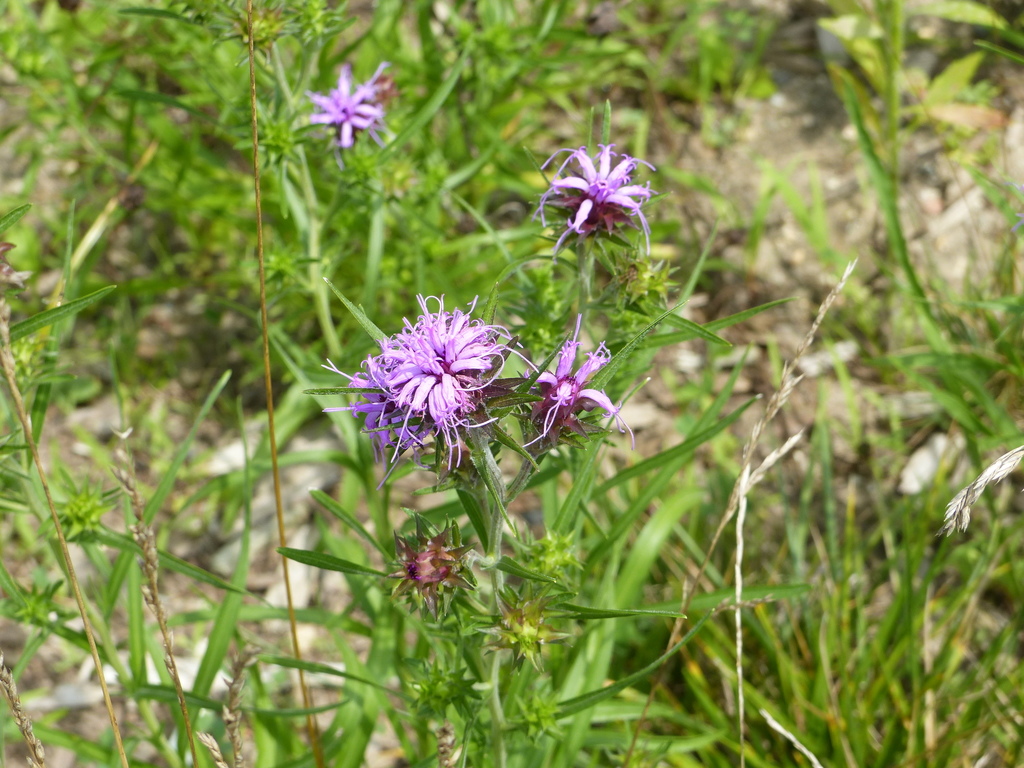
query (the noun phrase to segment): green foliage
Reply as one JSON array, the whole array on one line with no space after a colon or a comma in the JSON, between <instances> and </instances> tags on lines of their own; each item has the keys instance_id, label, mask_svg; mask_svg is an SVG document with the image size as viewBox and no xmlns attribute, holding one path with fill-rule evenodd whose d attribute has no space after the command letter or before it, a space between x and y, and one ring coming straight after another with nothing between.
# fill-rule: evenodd
<instances>
[{"instance_id":1,"label":"green foliage","mask_svg":"<svg viewBox=\"0 0 1024 768\"><path fill-rule=\"evenodd\" d=\"M355 767L379 758L381 743L412 765L437 765L441 727L450 723L462 764L511 768L639 765L714 766L807 764L758 712L766 710L827 766L1021 762L1019 727L1002 713L1022 710L1020 508L1010 491L990 490L968 537L936 540L941 508L961 483L947 465L924 494L891 493L910 453L932 429L963 435L972 460L1019 442L1024 371L1017 244L1007 242L989 281L955 291L922 268L909 250L900 148L920 130L937 130L952 162L981 161L967 140L994 115L988 51L1017 62L1020 37L985 3L832 2L836 15L818 22L842 41L850 61L828 70L850 118L856 162L880 214L879 273L849 286L820 335L859 341L874 353L869 374L833 359L850 425L835 424L824 390L810 436L749 495L742 613L746 731L738 730L732 530L715 537L768 376L731 346L750 337L780 355L772 327L788 299L763 293L756 257L778 200L792 217L825 275L839 272L851 255L830 220L826 188L812 165L809 193L770 158L750 162L755 210L673 160L652 175L653 255L629 228L551 260L552 232L529 218L554 169L537 167L554 149L604 141L642 157L689 133L712 149L728 148L747 120L743 105L775 89L766 53L778 22L729 2L619 4L607 30L568 2L380 2L364 9L324 1L255 3L254 35L268 310L280 471L330 467L306 526L304 488L287 498L287 543L264 520L272 451L265 432L244 2L84 3L73 13L54 3L0 0L5 105L19 125L0 125L0 147L17 161L21 185L2 187L0 226L14 268L34 271L26 292L8 295L14 361L65 533L89 574L81 580L103 662L116 672L131 763L182 768L191 760L159 633L144 597L136 512L109 481L133 451L145 523L156 530L159 578L179 658L195 661L185 689L191 723L228 748L219 681L232 673L231 648L256 648L238 706L257 765L315 766L304 718L316 713L326 766ZM529 448L518 425L478 431L462 462L440 479L406 461L382 469L352 414L319 412L359 392L320 364L351 372L415 311L415 294L441 295L511 329L533 367L548 370L581 312L585 350L604 340L615 357L590 384L656 408L657 429L638 429L637 451L597 423L557 445ZM0 614L26 638L20 648L3 648L30 711L87 653L27 440L5 389L0 464ZM328 92L346 62L360 83L385 59L396 86L380 147L363 133L352 150L334 152L329 132L310 125L308 91ZM747 234L749 305L695 323L688 301L717 296L741 270L717 237L691 255L681 189L695 190ZM955 39L934 41L943 63L933 77L903 69L912 14L985 27L995 38L965 51ZM113 765L110 729L81 733L61 712L36 718L36 734L86 765ZM312 594L295 611L304 657L296 658L269 557L284 555ZM494 415L530 412L537 372L513 356L520 386L494 402ZM97 390L117 407L102 431L70 426L66 420ZM1011 222L1024 203L987 169L971 168L989 199ZM928 392L933 409L907 417L891 405L896 390ZM703 366L683 378L666 363L681 343L703 352ZM298 670L314 691L308 703L295 690ZM2 719L5 742L20 738L12 719ZM882 425L859 412L866 400L877 409ZM222 463L237 436L242 460Z\"/></svg>"}]
</instances>

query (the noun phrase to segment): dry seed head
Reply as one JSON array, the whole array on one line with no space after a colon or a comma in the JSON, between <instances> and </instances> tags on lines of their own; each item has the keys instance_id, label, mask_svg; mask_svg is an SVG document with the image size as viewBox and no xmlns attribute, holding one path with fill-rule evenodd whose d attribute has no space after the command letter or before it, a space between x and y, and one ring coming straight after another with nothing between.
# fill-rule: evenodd
<instances>
[{"instance_id":1,"label":"dry seed head","mask_svg":"<svg viewBox=\"0 0 1024 768\"><path fill-rule=\"evenodd\" d=\"M975 480L960 491L948 504L945 512L944 523L938 534L949 535L958 528L962 533L967 530L973 505L977 502L986 486L1004 479L1019 464L1024 455L1024 446L1019 446L1000 457L982 472Z\"/></svg>"},{"instance_id":2,"label":"dry seed head","mask_svg":"<svg viewBox=\"0 0 1024 768\"><path fill-rule=\"evenodd\" d=\"M29 751L29 763L32 768L45 768L45 754L43 746L34 733L31 720L23 710L16 684L10 671L5 665L2 651L0 651L0 688L11 709L15 722L25 741Z\"/></svg>"},{"instance_id":3,"label":"dry seed head","mask_svg":"<svg viewBox=\"0 0 1024 768\"><path fill-rule=\"evenodd\" d=\"M210 751L217 768L230 768L226 762L215 738L208 733L199 733L198 738L203 745Z\"/></svg>"},{"instance_id":4,"label":"dry seed head","mask_svg":"<svg viewBox=\"0 0 1024 768\"><path fill-rule=\"evenodd\" d=\"M455 740L455 731L453 725L446 719L436 732L437 743L438 768L453 768L454 764Z\"/></svg>"}]
</instances>

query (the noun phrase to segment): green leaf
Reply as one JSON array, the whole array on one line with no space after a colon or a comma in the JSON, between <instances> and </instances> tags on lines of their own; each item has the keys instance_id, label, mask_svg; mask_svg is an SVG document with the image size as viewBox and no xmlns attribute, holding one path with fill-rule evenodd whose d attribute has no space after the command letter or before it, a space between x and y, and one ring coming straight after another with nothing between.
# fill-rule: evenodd
<instances>
[{"instance_id":1,"label":"green leaf","mask_svg":"<svg viewBox=\"0 0 1024 768\"><path fill-rule=\"evenodd\" d=\"M12 210L0 218L0 234L1 234L23 217L31 208L31 204L24 204Z\"/></svg>"},{"instance_id":2,"label":"green leaf","mask_svg":"<svg viewBox=\"0 0 1024 768\"><path fill-rule=\"evenodd\" d=\"M712 614L707 613L695 624L685 636L654 661L636 672L612 684L559 703L558 716L560 718L566 717L587 709L642 680L655 671L677 651L691 640Z\"/></svg>"},{"instance_id":3,"label":"green leaf","mask_svg":"<svg viewBox=\"0 0 1024 768\"><path fill-rule=\"evenodd\" d=\"M653 608L647 609L610 609L596 608L566 603L556 606L555 609L566 612L566 617L575 619L586 620L618 618L640 616L655 616L673 618L685 618L685 615L678 612Z\"/></svg>"},{"instance_id":4,"label":"green leaf","mask_svg":"<svg viewBox=\"0 0 1024 768\"><path fill-rule=\"evenodd\" d=\"M367 316L361 307L356 306L350 301L325 277L324 280L334 293L350 311L363 328L375 341L379 342L387 338L387 335L374 324Z\"/></svg>"},{"instance_id":5,"label":"green leaf","mask_svg":"<svg viewBox=\"0 0 1024 768\"><path fill-rule=\"evenodd\" d=\"M741 595L741 603L772 602L797 598L811 591L810 585L801 583L767 586L744 586ZM729 608L735 605L735 588L729 587L694 596L690 602L690 610L695 613ZM653 604L651 608L655 610L670 610L678 606L678 601Z\"/></svg>"},{"instance_id":6,"label":"green leaf","mask_svg":"<svg viewBox=\"0 0 1024 768\"><path fill-rule=\"evenodd\" d=\"M494 433L494 438L497 442L516 453L529 463L535 471L539 468L534 458L530 455L528 451L524 448L505 431L499 425L493 425Z\"/></svg>"},{"instance_id":7,"label":"green leaf","mask_svg":"<svg viewBox=\"0 0 1024 768\"><path fill-rule=\"evenodd\" d=\"M158 557L160 566L168 570L182 574L197 582L206 584L219 589L244 595L250 594L244 589L236 587L224 579L167 552L158 550ZM94 531L95 538L102 544L141 557L141 550L134 540L127 535L115 532L105 528L99 528Z\"/></svg>"},{"instance_id":8,"label":"green leaf","mask_svg":"<svg viewBox=\"0 0 1024 768\"><path fill-rule=\"evenodd\" d=\"M276 665L282 667L301 670L311 673L335 676L356 681L375 687L388 693L409 700L409 695L390 688L377 681L365 677L361 677L325 664L304 660L299 660L289 657L274 655L260 655L259 660L264 663Z\"/></svg>"},{"instance_id":9,"label":"green leaf","mask_svg":"<svg viewBox=\"0 0 1024 768\"><path fill-rule=\"evenodd\" d=\"M321 490L317 489L310 489L310 495L332 514L356 532L387 558L392 557L368 530L353 516L342 507L337 501Z\"/></svg>"},{"instance_id":10,"label":"green leaf","mask_svg":"<svg viewBox=\"0 0 1024 768\"><path fill-rule=\"evenodd\" d=\"M923 105L928 106L952 103L970 84L984 57L983 52L974 52L950 63L932 80L927 89L927 93L922 101Z\"/></svg>"},{"instance_id":11,"label":"green leaf","mask_svg":"<svg viewBox=\"0 0 1024 768\"><path fill-rule=\"evenodd\" d=\"M844 42L849 43L859 40L880 40L885 36L882 26L865 15L859 14L847 14L830 18L823 18L818 21L819 26Z\"/></svg>"},{"instance_id":12,"label":"green leaf","mask_svg":"<svg viewBox=\"0 0 1024 768\"><path fill-rule=\"evenodd\" d=\"M140 7L119 9L119 14L130 15L145 16L157 18L161 18L193 24L196 23L185 16L164 9Z\"/></svg>"},{"instance_id":13,"label":"green leaf","mask_svg":"<svg viewBox=\"0 0 1024 768\"><path fill-rule=\"evenodd\" d=\"M933 16L943 18L954 22L991 27L1001 29L1007 26L1006 21L998 14L990 8L982 4L968 0L940 0L920 5L910 4L906 9L907 16Z\"/></svg>"},{"instance_id":14,"label":"green leaf","mask_svg":"<svg viewBox=\"0 0 1024 768\"><path fill-rule=\"evenodd\" d=\"M1005 48L991 43L987 41L975 41L976 46L993 52L1019 64L1024 65L1024 56Z\"/></svg>"},{"instance_id":15,"label":"green leaf","mask_svg":"<svg viewBox=\"0 0 1024 768\"><path fill-rule=\"evenodd\" d=\"M303 393L309 395L328 396L332 396L348 394L380 394L381 388L338 387L331 388L316 388L303 390Z\"/></svg>"},{"instance_id":16,"label":"green leaf","mask_svg":"<svg viewBox=\"0 0 1024 768\"><path fill-rule=\"evenodd\" d=\"M594 376L589 385L592 389L603 389L617 371L625 362L631 354L658 325L677 310L679 305L675 305L662 313L638 333L613 357L611 361Z\"/></svg>"},{"instance_id":17,"label":"green leaf","mask_svg":"<svg viewBox=\"0 0 1024 768\"><path fill-rule=\"evenodd\" d=\"M231 370L224 372L213 387L202 405L185 440L180 444L169 466L163 473L160 483L146 505L144 513L144 519L147 524L152 524L157 512L161 508L172 489L176 480L178 472L191 451L193 443L200 427L206 418L231 376Z\"/></svg>"},{"instance_id":18,"label":"green leaf","mask_svg":"<svg viewBox=\"0 0 1024 768\"><path fill-rule=\"evenodd\" d=\"M457 487L456 492L463 509L481 542L484 551L488 551L489 543L489 530L485 516L475 495L461 487Z\"/></svg>"},{"instance_id":19,"label":"green leaf","mask_svg":"<svg viewBox=\"0 0 1024 768\"><path fill-rule=\"evenodd\" d=\"M690 436L682 443L622 471L602 485L597 491L600 495L614 487L632 478L660 468L676 459L680 455L695 451L698 447L712 438L734 422L758 398L751 398L730 414L710 427Z\"/></svg>"},{"instance_id":20,"label":"green leaf","mask_svg":"<svg viewBox=\"0 0 1024 768\"><path fill-rule=\"evenodd\" d=\"M493 323L497 303L499 296L500 287L504 282L509 277L528 263L535 260L543 260L547 257L539 257L535 255L531 255L514 260L505 266L496 279L487 299L482 311L482 317L485 323L489 324Z\"/></svg>"},{"instance_id":21,"label":"green leaf","mask_svg":"<svg viewBox=\"0 0 1024 768\"><path fill-rule=\"evenodd\" d=\"M203 111L189 105L177 98L165 94L135 89L118 89L115 94L129 101L150 103L177 108L205 121L211 121L211 117Z\"/></svg>"},{"instance_id":22,"label":"green leaf","mask_svg":"<svg viewBox=\"0 0 1024 768\"><path fill-rule=\"evenodd\" d=\"M313 566L321 569L341 572L351 574L384 577L389 575L381 571L324 553L296 549L285 547L280 547L276 550L286 558L304 564Z\"/></svg>"},{"instance_id":23,"label":"green leaf","mask_svg":"<svg viewBox=\"0 0 1024 768\"><path fill-rule=\"evenodd\" d=\"M550 522L549 529L556 533L564 533L570 529L575 520L575 513L592 491L597 465L596 461L602 441L594 439L585 450L582 466L578 467L570 492L559 508L554 519Z\"/></svg>"},{"instance_id":24,"label":"green leaf","mask_svg":"<svg viewBox=\"0 0 1024 768\"><path fill-rule=\"evenodd\" d=\"M666 324L681 330L676 333L660 334L649 337L643 341L641 348L660 347L686 340L700 338L714 344L731 347L731 343L710 331L707 326L703 326L685 318L675 315L670 315L664 319Z\"/></svg>"},{"instance_id":25,"label":"green leaf","mask_svg":"<svg viewBox=\"0 0 1024 768\"><path fill-rule=\"evenodd\" d=\"M554 584L559 584L557 580L533 570L527 568L521 565L507 556L502 556L495 567L501 571L526 580L539 581Z\"/></svg>"},{"instance_id":26,"label":"green leaf","mask_svg":"<svg viewBox=\"0 0 1024 768\"><path fill-rule=\"evenodd\" d=\"M83 297L45 311L12 325L10 330L11 342L19 340L66 317L70 317L92 304L97 302L111 292L116 289L117 285L110 285Z\"/></svg>"},{"instance_id":27,"label":"green leaf","mask_svg":"<svg viewBox=\"0 0 1024 768\"><path fill-rule=\"evenodd\" d=\"M509 527L514 529L505 505L505 489L503 476L491 450L488 442L481 430L470 429L468 437L471 449L470 456L472 462L488 490L491 497Z\"/></svg>"}]
</instances>

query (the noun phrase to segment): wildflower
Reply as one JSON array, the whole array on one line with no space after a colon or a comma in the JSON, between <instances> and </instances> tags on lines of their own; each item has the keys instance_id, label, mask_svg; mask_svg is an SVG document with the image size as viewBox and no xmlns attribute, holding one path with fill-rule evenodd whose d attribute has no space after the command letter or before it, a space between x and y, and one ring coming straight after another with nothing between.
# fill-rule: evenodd
<instances>
[{"instance_id":1,"label":"wildflower","mask_svg":"<svg viewBox=\"0 0 1024 768\"><path fill-rule=\"evenodd\" d=\"M629 429L621 419L618 408L602 390L584 387L590 377L610 361L611 356L602 341L595 352L588 353L586 361L573 373L577 350L580 346L578 340L581 318L578 317L574 335L564 343L557 357L558 361L555 372L542 372L537 379L537 386L543 399L533 405L533 421L540 433L538 440L547 436L556 441L564 426L582 436L587 436L587 426L576 417L580 411L591 411L599 407L615 418L621 433Z\"/></svg>"},{"instance_id":2,"label":"wildflower","mask_svg":"<svg viewBox=\"0 0 1024 768\"><path fill-rule=\"evenodd\" d=\"M411 421L408 415L384 390L386 386L385 375L378 357L369 356L364 363L365 371L350 376L337 369L331 361L324 367L349 378L349 386L355 388L372 388L382 390L378 392L363 393L364 400L350 405L325 408L323 412L348 411L365 416L364 429L373 438L376 460L384 460L388 449L393 448L396 455L410 448L420 448L423 444L423 438L429 434L420 421Z\"/></svg>"},{"instance_id":3,"label":"wildflower","mask_svg":"<svg viewBox=\"0 0 1024 768\"><path fill-rule=\"evenodd\" d=\"M654 169L650 164L627 155L612 152L614 145L599 145L600 149L595 158L591 158L585 146L576 150L562 149L555 153L544 163L543 168L562 152L570 152L569 156L558 169L548 191L542 195L538 210L545 225L544 206L550 205L566 209L571 213L566 229L559 238L553 250L557 253L572 232L584 237L602 228L610 234L622 223L636 227L634 219L638 219L645 236L648 253L650 249L650 227L641 210L641 205L655 193L648 185L631 184L632 174L639 163ZM574 176L565 170L573 162L579 169ZM612 168L612 157L622 158Z\"/></svg>"},{"instance_id":4,"label":"wildflower","mask_svg":"<svg viewBox=\"0 0 1024 768\"><path fill-rule=\"evenodd\" d=\"M364 372L349 377L332 365L323 367L348 377L352 387L371 387L381 392L368 394L365 402L325 410L348 410L366 415L365 430L375 435L377 449L393 447L395 457L406 448L421 446L428 435L439 439L448 451L449 461L460 456L458 449L460 430L484 426L492 421L481 409L487 388L500 373L510 349L504 341L512 337L505 328L471 318L476 299L465 312L458 309L449 312L444 309L443 297L417 297L422 313L414 324L405 319L403 331L381 341L381 353L364 361ZM437 302L437 311L432 312L427 303L432 299Z\"/></svg>"},{"instance_id":5,"label":"wildflower","mask_svg":"<svg viewBox=\"0 0 1024 768\"><path fill-rule=\"evenodd\" d=\"M378 144L382 144L378 131L383 129L384 108L383 103L391 90L391 79L382 77L383 70L390 65L385 61L366 83L353 87L350 64L342 65L337 87L326 95L314 92L306 92L316 109L310 117L310 123L329 125L334 129L336 148L345 149L353 146L356 136L366 130Z\"/></svg>"},{"instance_id":6,"label":"wildflower","mask_svg":"<svg viewBox=\"0 0 1024 768\"><path fill-rule=\"evenodd\" d=\"M457 526L449 526L436 535L428 537L418 517L416 537L407 540L395 533L396 551L399 568L389 576L401 580L392 594L396 597L406 593L413 593L436 620L439 607L447 609L456 589L473 589L472 576L469 571L466 556L472 546L461 546L461 537Z\"/></svg>"}]
</instances>

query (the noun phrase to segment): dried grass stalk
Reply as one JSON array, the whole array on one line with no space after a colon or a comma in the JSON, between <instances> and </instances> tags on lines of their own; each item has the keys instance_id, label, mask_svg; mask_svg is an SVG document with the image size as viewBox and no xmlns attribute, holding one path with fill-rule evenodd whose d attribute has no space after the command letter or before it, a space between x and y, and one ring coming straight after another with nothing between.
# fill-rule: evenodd
<instances>
[{"instance_id":1,"label":"dried grass stalk","mask_svg":"<svg viewBox=\"0 0 1024 768\"><path fill-rule=\"evenodd\" d=\"M251 649L243 649L235 658L232 668L232 677L229 684L227 702L223 710L223 719L225 723L227 733L232 744L234 768L244 768L244 759L242 751L243 743L241 729L242 718L241 693L245 680L245 670L252 662L255 657L255 651Z\"/></svg>"},{"instance_id":2,"label":"dried grass stalk","mask_svg":"<svg viewBox=\"0 0 1024 768\"><path fill-rule=\"evenodd\" d=\"M151 526L144 519L145 506L138 490L133 461L127 451L118 448L114 454L115 464L112 471L129 500L137 523L130 528L135 541L142 551L140 562L146 580L142 587L143 598L155 616L161 632L164 650L164 662L174 685L194 766L199 764L191 721L184 692L173 651L174 647L173 634L169 628L165 610L158 590L159 558L154 533Z\"/></svg>"},{"instance_id":3,"label":"dried grass stalk","mask_svg":"<svg viewBox=\"0 0 1024 768\"><path fill-rule=\"evenodd\" d=\"M211 734L202 732L197 735L199 740L210 752L217 768L230 768L224 758L217 741Z\"/></svg>"},{"instance_id":4,"label":"dried grass stalk","mask_svg":"<svg viewBox=\"0 0 1024 768\"><path fill-rule=\"evenodd\" d=\"M977 502L981 494L988 485L1001 481L1017 467L1024 455L1024 446L1020 446L1001 456L981 473L978 477L959 492L948 504L945 512L944 523L938 535L950 535L955 530L966 531L969 524L972 508Z\"/></svg>"},{"instance_id":5,"label":"dried grass stalk","mask_svg":"<svg viewBox=\"0 0 1024 768\"><path fill-rule=\"evenodd\" d=\"M455 746L456 746L454 726L446 719L436 732L437 744L438 768L453 768L455 755Z\"/></svg>"},{"instance_id":6,"label":"dried grass stalk","mask_svg":"<svg viewBox=\"0 0 1024 768\"><path fill-rule=\"evenodd\" d=\"M792 743L794 747L806 757L814 768L823 768L823 766L813 753L797 740L795 736L780 724L764 709L760 709L759 713L763 716L770 727Z\"/></svg>"},{"instance_id":7,"label":"dried grass stalk","mask_svg":"<svg viewBox=\"0 0 1024 768\"><path fill-rule=\"evenodd\" d=\"M745 519L747 494L771 466L794 447L802 433L791 436L782 447L771 453L757 469L753 469L753 456L764 430L788 401L803 376L796 373L797 367L811 345L822 322L852 274L857 261L849 263L840 279L823 301L812 324L797 349L793 358L784 365L780 385L767 402L764 414L755 424L742 452L739 475L733 488L726 508L692 584L699 584L721 536L731 520L738 515L736 530L735 596L736 634L737 711L740 745L740 767L745 765L744 741L745 713L743 682L741 616L742 570L744 539L743 526ZM637 740L646 720L646 713L656 690L664 680L664 666L649 693L643 715L638 719L624 764L628 766ZM665 648L674 646L682 637L683 619L677 619ZM681 613L687 612L695 590L691 588L685 592Z\"/></svg>"},{"instance_id":8,"label":"dried grass stalk","mask_svg":"<svg viewBox=\"0 0 1024 768\"><path fill-rule=\"evenodd\" d=\"M15 722L25 741L29 751L29 763L32 768L45 768L45 754L43 746L34 733L31 719L23 710L17 687L10 669L5 665L3 653L0 650L0 690L10 706Z\"/></svg>"}]
</instances>

